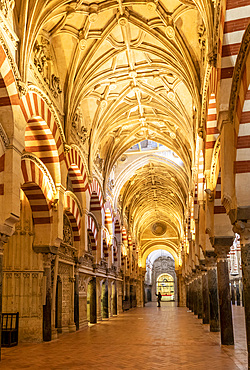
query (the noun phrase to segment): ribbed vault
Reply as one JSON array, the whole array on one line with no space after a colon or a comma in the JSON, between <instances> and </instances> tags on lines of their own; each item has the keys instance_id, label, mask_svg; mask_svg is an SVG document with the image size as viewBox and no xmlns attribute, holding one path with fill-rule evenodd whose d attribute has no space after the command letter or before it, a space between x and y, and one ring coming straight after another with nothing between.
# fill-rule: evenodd
<instances>
[{"instance_id":1,"label":"ribbed vault","mask_svg":"<svg viewBox=\"0 0 250 370\"><path fill-rule=\"evenodd\" d=\"M46 3L34 2L33 6L22 10L22 1L16 1L16 11L21 23L27 24L23 31L20 58L20 71L24 80L31 78L27 72L27 65L43 73L43 82L50 83L54 96L59 104L58 109L64 119L66 138L68 142L78 142L88 163L88 169L91 176L95 175L103 184L104 192L113 199L121 214L123 222L128 228L134 241L143 244L143 235L157 219L165 223L172 236L166 235L167 239L174 236L176 245L180 246L184 231L185 214L189 195L193 190L193 185L191 180L194 163L197 133L199 128L201 105L201 86L200 73L206 56L210 51L210 45L203 42L206 34L212 39L211 35L214 26L211 22L214 3L201 0L121 1L63 1L55 0ZM146 140L153 141L165 147L175 155L179 162L152 153L135 156L126 169L120 165L122 156L137 144ZM46 52L50 54L45 64L39 65L39 56ZM46 80L46 67L53 71L53 81ZM27 17L33 21L27 23Z\"/></svg>"}]
</instances>

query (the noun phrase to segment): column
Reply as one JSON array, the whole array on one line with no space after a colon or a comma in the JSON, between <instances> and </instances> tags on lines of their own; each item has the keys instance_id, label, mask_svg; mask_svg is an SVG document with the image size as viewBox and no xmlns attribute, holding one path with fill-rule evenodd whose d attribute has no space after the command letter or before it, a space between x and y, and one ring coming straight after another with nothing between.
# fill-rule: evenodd
<instances>
[{"instance_id":1,"label":"column","mask_svg":"<svg viewBox=\"0 0 250 370\"><path fill-rule=\"evenodd\" d=\"M240 234L241 250L242 274L243 289L244 303L245 314L246 330L247 341L248 355L248 368L250 368L250 221L246 216L246 221L236 221L234 231Z\"/></svg>"},{"instance_id":2,"label":"column","mask_svg":"<svg viewBox=\"0 0 250 370\"><path fill-rule=\"evenodd\" d=\"M209 308L209 298L208 281L208 277L207 270L205 269L203 269L202 274L202 316L203 324L209 324L209 319L210 315Z\"/></svg>"},{"instance_id":3,"label":"column","mask_svg":"<svg viewBox=\"0 0 250 370\"><path fill-rule=\"evenodd\" d=\"M218 285L219 301L220 317L221 339L221 345L233 345L234 343L233 325L232 318L232 311L230 295L229 277L227 256L230 250L230 246L232 245L233 241L233 237L215 237L214 242L215 251L217 255L217 263Z\"/></svg>"},{"instance_id":4,"label":"column","mask_svg":"<svg viewBox=\"0 0 250 370\"><path fill-rule=\"evenodd\" d=\"M191 280L190 284L189 297L190 295L189 302L189 307L190 311L194 312L193 311L193 280Z\"/></svg>"},{"instance_id":5,"label":"column","mask_svg":"<svg viewBox=\"0 0 250 370\"><path fill-rule=\"evenodd\" d=\"M210 330L212 332L216 332L220 331L219 320L219 309L218 298L217 279L216 256L215 252L213 251L206 251L205 259L206 263L207 271L208 282L209 302L209 310L210 314L209 318Z\"/></svg>"},{"instance_id":6,"label":"column","mask_svg":"<svg viewBox=\"0 0 250 370\"><path fill-rule=\"evenodd\" d=\"M79 267L77 264L75 267L74 292L74 321L76 326L76 330L79 330Z\"/></svg>"},{"instance_id":7,"label":"column","mask_svg":"<svg viewBox=\"0 0 250 370\"><path fill-rule=\"evenodd\" d=\"M199 274L197 278L197 311L198 319L202 319L202 276L200 271Z\"/></svg>"},{"instance_id":8,"label":"column","mask_svg":"<svg viewBox=\"0 0 250 370\"><path fill-rule=\"evenodd\" d=\"M43 310L43 340L46 341L51 341L52 337L52 324L51 320L52 298L52 291L51 270L51 262L54 256L50 253L44 253L43 255L44 271L44 279L45 281L44 286L45 286Z\"/></svg>"},{"instance_id":9,"label":"column","mask_svg":"<svg viewBox=\"0 0 250 370\"><path fill-rule=\"evenodd\" d=\"M109 310L108 293L108 279L106 279L105 283L104 281L105 286L105 290L103 296L103 314L104 318L109 318Z\"/></svg>"},{"instance_id":10,"label":"column","mask_svg":"<svg viewBox=\"0 0 250 370\"><path fill-rule=\"evenodd\" d=\"M96 323L97 321L97 315L96 294L96 279L94 276L90 282L90 323ZM106 295L106 290L105 293Z\"/></svg>"},{"instance_id":11,"label":"column","mask_svg":"<svg viewBox=\"0 0 250 370\"><path fill-rule=\"evenodd\" d=\"M231 283L231 292L232 300L232 304L235 305L235 293L234 284L234 280L232 280Z\"/></svg>"},{"instance_id":12,"label":"column","mask_svg":"<svg viewBox=\"0 0 250 370\"><path fill-rule=\"evenodd\" d=\"M2 327L1 323L2 321L2 300L3 286L2 288L3 280L3 261L4 245L7 241L8 239L7 235L0 233L0 360L1 358L1 345L2 335L1 331Z\"/></svg>"},{"instance_id":13,"label":"column","mask_svg":"<svg viewBox=\"0 0 250 370\"><path fill-rule=\"evenodd\" d=\"M239 282L239 280L236 280L236 296L237 306L240 306L241 305L240 298Z\"/></svg>"},{"instance_id":14,"label":"column","mask_svg":"<svg viewBox=\"0 0 250 370\"><path fill-rule=\"evenodd\" d=\"M198 297L197 291L198 287L197 278L196 276L193 283L193 309L194 315L198 315L198 301L197 297Z\"/></svg>"}]
</instances>

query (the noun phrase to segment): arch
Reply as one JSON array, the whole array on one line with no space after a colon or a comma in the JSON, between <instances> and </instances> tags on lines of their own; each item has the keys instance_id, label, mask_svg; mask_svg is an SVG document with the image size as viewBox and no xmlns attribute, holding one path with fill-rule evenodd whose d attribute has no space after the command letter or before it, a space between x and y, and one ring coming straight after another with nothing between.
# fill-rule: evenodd
<instances>
[{"instance_id":1,"label":"arch","mask_svg":"<svg viewBox=\"0 0 250 370\"><path fill-rule=\"evenodd\" d=\"M33 215L33 220L34 224L48 224L52 223L51 206L52 200L56 192L56 190L52 178L48 174L42 163L39 163L39 160L31 157L23 156L21 163L21 167L23 179L21 188L25 193L30 203Z\"/></svg>"},{"instance_id":2,"label":"arch","mask_svg":"<svg viewBox=\"0 0 250 370\"><path fill-rule=\"evenodd\" d=\"M99 184L96 179L93 179L93 180L89 187L89 192L91 197L91 199L94 192L95 194L95 200L93 197L93 201L92 205L93 209L97 210L98 207L98 211L99 210L103 209L103 198L101 188ZM97 198L99 202L99 205L97 205ZM91 201L90 203L90 210L91 208Z\"/></svg>"},{"instance_id":3,"label":"arch","mask_svg":"<svg viewBox=\"0 0 250 370\"><path fill-rule=\"evenodd\" d=\"M177 246L170 242L164 241L154 241L146 244L147 246L142 253L141 260L141 264L143 268L146 268L146 260L149 254L154 251L158 249L162 249L167 251L173 256L175 263L175 267L178 268L179 264L179 260L178 253L176 249Z\"/></svg>"},{"instance_id":4,"label":"arch","mask_svg":"<svg viewBox=\"0 0 250 370\"><path fill-rule=\"evenodd\" d=\"M87 217L87 230L89 234L90 238L92 251L98 250L97 249L97 234L98 232L96 224L93 218L89 214Z\"/></svg>"},{"instance_id":5,"label":"arch","mask_svg":"<svg viewBox=\"0 0 250 370\"><path fill-rule=\"evenodd\" d=\"M74 239L74 241L80 241L80 236L81 222L82 212L79 204L77 200L71 192L67 191L64 195L64 209L70 221L73 233Z\"/></svg>"},{"instance_id":6,"label":"arch","mask_svg":"<svg viewBox=\"0 0 250 370\"><path fill-rule=\"evenodd\" d=\"M112 219L113 220L110 209L108 208L106 208L105 211L105 220L104 224L108 231L110 235L113 235L113 223Z\"/></svg>"},{"instance_id":7,"label":"arch","mask_svg":"<svg viewBox=\"0 0 250 370\"><path fill-rule=\"evenodd\" d=\"M56 116L54 111L53 113L45 101L36 91L29 91L20 101L20 106L24 117L28 125L27 125L25 133L25 147L26 151L35 153L46 165L50 170L53 175L54 181L60 183L61 180L60 173L60 163L64 158L64 149L63 144L65 141L64 135L58 118Z\"/></svg>"},{"instance_id":8,"label":"arch","mask_svg":"<svg viewBox=\"0 0 250 370\"><path fill-rule=\"evenodd\" d=\"M217 117L216 102L215 95L216 94L212 93L209 100L208 105L207 117L206 128L206 133L205 154L205 168L206 170L210 170L214 146L219 135L219 132L217 126Z\"/></svg>"},{"instance_id":9,"label":"arch","mask_svg":"<svg viewBox=\"0 0 250 370\"><path fill-rule=\"evenodd\" d=\"M88 188L88 182L87 173L82 159L80 155L77 151L76 149L71 147L69 151L65 156L65 162L68 170L68 174L70 178L72 185L73 191L76 193L80 192L84 192L89 189Z\"/></svg>"},{"instance_id":10,"label":"arch","mask_svg":"<svg viewBox=\"0 0 250 370\"><path fill-rule=\"evenodd\" d=\"M19 106L20 102L16 85L16 79L13 72L11 65L6 55L6 53L2 45L0 45L0 71L1 75L0 82L1 93L0 102L0 107L10 107L10 110L12 110L12 106Z\"/></svg>"}]
</instances>

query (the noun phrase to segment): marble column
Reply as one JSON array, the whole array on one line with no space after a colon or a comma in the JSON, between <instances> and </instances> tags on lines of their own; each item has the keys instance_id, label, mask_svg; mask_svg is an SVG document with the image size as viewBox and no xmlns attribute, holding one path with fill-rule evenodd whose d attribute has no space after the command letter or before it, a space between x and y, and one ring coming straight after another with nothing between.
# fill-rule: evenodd
<instances>
[{"instance_id":1,"label":"marble column","mask_svg":"<svg viewBox=\"0 0 250 370\"><path fill-rule=\"evenodd\" d=\"M3 286L2 288L3 280L3 261L4 245L8 240L8 236L2 233L0 233L0 323L2 322L2 302ZM1 331L2 327L0 324L0 358L1 360L1 347L2 335Z\"/></svg>"},{"instance_id":2,"label":"marble column","mask_svg":"<svg viewBox=\"0 0 250 370\"><path fill-rule=\"evenodd\" d=\"M250 212L248 207L246 210L242 210L238 209L238 214L248 212L244 216L245 221L241 221L237 220L234 225L234 231L240 234L241 252L242 274L243 291L244 299L244 308L245 312L246 332L248 353L248 369L250 369L250 241L250 223L249 216Z\"/></svg>"},{"instance_id":3,"label":"marble column","mask_svg":"<svg viewBox=\"0 0 250 370\"><path fill-rule=\"evenodd\" d=\"M235 305L235 292L234 285L234 281L232 281L231 284L231 290L232 304Z\"/></svg>"},{"instance_id":4,"label":"marble column","mask_svg":"<svg viewBox=\"0 0 250 370\"><path fill-rule=\"evenodd\" d=\"M197 278L197 311L198 319L202 319L202 277L200 272Z\"/></svg>"},{"instance_id":5,"label":"marble column","mask_svg":"<svg viewBox=\"0 0 250 370\"><path fill-rule=\"evenodd\" d=\"M109 310L108 293L108 281L106 278L106 281L102 284L105 284L105 288L103 296L103 318L109 318Z\"/></svg>"},{"instance_id":6,"label":"marble column","mask_svg":"<svg viewBox=\"0 0 250 370\"><path fill-rule=\"evenodd\" d=\"M245 316L246 325L247 339L248 354L249 362L249 369L250 367L250 244L247 244L243 246L242 245L241 250L242 265L243 283L243 290L244 300Z\"/></svg>"},{"instance_id":7,"label":"marble column","mask_svg":"<svg viewBox=\"0 0 250 370\"><path fill-rule=\"evenodd\" d=\"M214 243L215 251L217 255L217 267L218 283L219 303L220 317L221 339L221 345L233 345L234 343L233 323L232 318L232 311L230 295L228 264L227 256L230 250L230 246L232 245L233 241L233 237L214 237Z\"/></svg>"},{"instance_id":8,"label":"marble column","mask_svg":"<svg viewBox=\"0 0 250 370\"><path fill-rule=\"evenodd\" d=\"M198 288L197 276L194 280L194 284L193 299L193 309L194 315L198 315L198 296L197 292Z\"/></svg>"},{"instance_id":9,"label":"marble column","mask_svg":"<svg viewBox=\"0 0 250 370\"><path fill-rule=\"evenodd\" d=\"M76 330L79 330L79 268L77 265L75 268L75 273L74 290L74 321L76 326Z\"/></svg>"},{"instance_id":10,"label":"marble column","mask_svg":"<svg viewBox=\"0 0 250 370\"><path fill-rule=\"evenodd\" d=\"M207 271L205 268L202 272L202 318L203 324L209 324L209 297L208 282L208 278Z\"/></svg>"},{"instance_id":11,"label":"marble column","mask_svg":"<svg viewBox=\"0 0 250 370\"><path fill-rule=\"evenodd\" d=\"M117 290L117 284L118 283L114 282L114 289L113 304L113 315L117 315L117 301L118 303L117 297L117 293L118 295Z\"/></svg>"},{"instance_id":12,"label":"marble column","mask_svg":"<svg viewBox=\"0 0 250 370\"><path fill-rule=\"evenodd\" d=\"M220 331L219 320L219 310L218 297L217 278L216 255L214 251L206 251L206 255L205 256L207 272L208 280L209 302L209 313L210 313L209 317L210 331L213 332L218 332Z\"/></svg>"},{"instance_id":13,"label":"marble column","mask_svg":"<svg viewBox=\"0 0 250 370\"><path fill-rule=\"evenodd\" d=\"M187 283L186 286L186 307L190 308L189 307L189 283Z\"/></svg>"},{"instance_id":14,"label":"marble column","mask_svg":"<svg viewBox=\"0 0 250 370\"><path fill-rule=\"evenodd\" d=\"M237 279L236 284L236 296L237 306L240 306L241 305L240 298L239 282Z\"/></svg>"},{"instance_id":15,"label":"marble column","mask_svg":"<svg viewBox=\"0 0 250 370\"><path fill-rule=\"evenodd\" d=\"M43 308L43 340L46 341L51 341L52 337L52 322L51 317L52 311L52 290L51 269L51 262L54 257L51 253L43 253L44 272L45 286L45 290L44 295L45 293Z\"/></svg>"},{"instance_id":16,"label":"marble column","mask_svg":"<svg viewBox=\"0 0 250 370\"><path fill-rule=\"evenodd\" d=\"M96 295L97 297L96 290L96 279L94 276L90 282L90 323L96 323L97 321L97 312ZM105 292L106 294L106 291Z\"/></svg>"},{"instance_id":17,"label":"marble column","mask_svg":"<svg viewBox=\"0 0 250 370\"><path fill-rule=\"evenodd\" d=\"M193 290L194 282L195 281L191 280L190 285L190 297L189 304L189 308L193 313Z\"/></svg>"}]
</instances>

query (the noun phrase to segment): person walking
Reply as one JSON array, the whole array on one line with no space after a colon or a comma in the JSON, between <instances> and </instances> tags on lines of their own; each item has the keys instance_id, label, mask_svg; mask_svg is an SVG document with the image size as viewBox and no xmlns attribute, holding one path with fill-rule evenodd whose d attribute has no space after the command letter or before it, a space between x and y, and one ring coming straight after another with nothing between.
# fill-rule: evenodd
<instances>
[{"instance_id":1,"label":"person walking","mask_svg":"<svg viewBox=\"0 0 250 370\"><path fill-rule=\"evenodd\" d=\"M158 303L157 307L161 307L161 300L162 296L160 292L157 293L159 294L155 293L155 294L157 297L157 303Z\"/></svg>"}]
</instances>

